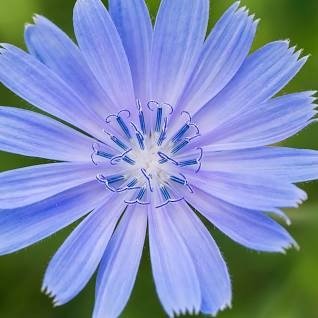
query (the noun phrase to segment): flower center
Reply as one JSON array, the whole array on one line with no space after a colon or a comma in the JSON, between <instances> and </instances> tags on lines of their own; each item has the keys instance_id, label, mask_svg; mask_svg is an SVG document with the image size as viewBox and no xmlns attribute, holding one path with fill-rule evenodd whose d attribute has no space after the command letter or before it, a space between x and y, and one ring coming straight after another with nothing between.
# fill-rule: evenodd
<instances>
[{"instance_id":1,"label":"flower center","mask_svg":"<svg viewBox=\"0 0 318 318\"><path fill-rule=\"evenodd\" d=\"M109 138L109 142L93 144L92 162L97 165L102 159L107 161L110 165L107 170L113 174L99 174L96 179L105 185L108 190L119 193L127 192L126 204L152 204L158 208L170 203L181 201L184 197L184 191L194 192L185 175L192 169L197 173L200 169L203 152L202 148L195 148L191 145L191 141L200 136L199 128L192 122L190 114L186 112L180 113L185 119L179 128L175 129L170 127L169 118L174 110L171 105L150 101L144 109L138 100L136 114L124 109L117 114L110 114L106 119L108 126L105 132Z\"/></svg>"}]
</instances>

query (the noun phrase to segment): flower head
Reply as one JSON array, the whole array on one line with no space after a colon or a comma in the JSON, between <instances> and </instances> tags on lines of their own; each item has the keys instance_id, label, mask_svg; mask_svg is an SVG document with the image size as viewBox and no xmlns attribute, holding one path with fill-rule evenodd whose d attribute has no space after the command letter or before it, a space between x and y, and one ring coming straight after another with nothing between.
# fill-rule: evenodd
<instances>
[{"instance_id":1,"label":"flower head","mask_svg":"<svg viewBox=\"0 0 318 318\"><path fill-rule=\"evenodd\" d=\"M35 15L34 24L26 26L25 38L29 54L9 44L2 44L0 59L0 80L9 89L50 116L11 107L0 107L0 148L4 151L53 160L57 162L5 172L0 175L0 254L8 254L37 242L85 216L51 260L44 279L43 290L54 299L54 305L63 305L81 292L98 267L94 318L118 317L127 303L134 284L148 227L153 276L160 301L169 317L184 312L214 314L231 305L231 284L227 268L219 249L196 213L202 215L233 240L251 249L269 252L284 252L287 248L297 245L288 232L267 214L272 212L290 222L280 208L298 206L307 195L293 184L318 178L318 155L316 151L269 146L292 136L314 121L314 91L274 97L294 77L307 60L286 41L272 42L249 55L258 21L237 3L233 4L216 24L210 35L206 38L209 9L209 0L162 0L154 29L144 0L109 0L109 13L100 0L77 0L74 11L74 23L77 45L55 25L43 17Z\"/></svg>"}]
</instances>

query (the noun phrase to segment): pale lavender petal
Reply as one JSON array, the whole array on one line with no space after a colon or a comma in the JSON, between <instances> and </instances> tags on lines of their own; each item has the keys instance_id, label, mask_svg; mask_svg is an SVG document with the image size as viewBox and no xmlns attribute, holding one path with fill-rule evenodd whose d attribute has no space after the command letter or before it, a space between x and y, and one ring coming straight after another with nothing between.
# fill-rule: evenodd
<instances>
[{"instance_id":1,"label":"pale lavender petal","mask_svg":"<svg viewBox=\"0 0 318 318\"><path fill-rule=\"evenodd\" d=\"M156 101L169 103L175 105L177 100L180 96L193 69L196 64L200 52L202 48L208 22L209 8L209 0L163 0L161 3L154 30L151 65L151 75L152 97Z\"/></svg>"},{"instance_id":2,"label":"pale lavender petal","mask_svg":"<svg viewBox=\"0 0 318 318\"><path fill-rule=\"evenodd\" d=\"M166 312L170 316L187 312L199 312L201 304L201 296L200 283L193 259L182 237L179 233L169 217L169 214L173 211L166 207L163 207L158 210L154 209L150 210L148 215L149 229L150 250L152 267L157 292L161 302Z\"/></svg>"},{"instance_id":3,"label":"pale lavender petal","mask_svg":"<svg viewBox=\"0 0 318 318\"><path fill-rule=\"evenodd\" d=\"M128 207L123 216L105 252L98 274L96 290L96 301L93 316L95 318L114 317L118 317L127 303L135 281L143 249L147 225L147 207L143 206L135 206L133 207Z\"/></svg>"},{"instance_id":4,"label":"pale lavender petal","mask_svg":"<svg viewBox=\"0 0 318 318\"><path fill-rule=\"evenodd\" d=\"M284 228L263 213L256 211L241 208L230 204L216 198L208 194L204 191L197 187L195 187L195 191L200 198L200 200L196 200L190 196L186 197L189 202L193 206L212 223L218 228L235 241L249 248L260 251L271 252L285 252L285 250L293 246L297 248L297 244L294 240Z\"/></svg>"},{"instance_id":5,"label":"pale lavender petal","mask_svg":"<svg viewBox=\"0 0 318 318\"><path fill-rule=\"evenodd\" d=\"M237 72L248 54L254 38L256 30L257 22L253 21L253 16L249 16L247 10L243 8L237 10L239 3L237 2L229 8L217 23L210 34L205 43L196 66L185 89L183 96L178 104L189 112L194 113L197 111L220 92L229 82Z\"/></svg>"},{"instance_id":6,"label":"pale lavender petal","mask_svg":"<svg viewBox=\"0 0 318 318\"><path fill-rule=\"evenodd\" d=\"M218 152L208 151L204 153L204 159L203 166L205 170L212 171L219 171L239 173L253 176L256 178L259 176L266 176L274 178L278 180L290 182L294 183L295 182L310 181L318 178L318 151L303 149L298 149L278 147L263 147L259 148L256 148L244 150L222 151Z\"/></svg>"},{"instance_id":7,"label":"pale lavender petal","mask_svg":"<svg viewBox=\"0 0 318 318\"><path fill-rule=\"evenodd\" d=\"M38 157L63 161L78 161L89 162L92 151L92 144L96 141L48 117L29 111L11 107L0 107L0 150L8 152L15 153L27 156Z\"/></svg>"},{"instance_id":8,"label":"pale lavender petal","mask_svg":"<svg viewBox=\"0 0 318 318\"><path fill-rule=\"evenodd\" d=\"M64 304L73 298L84 288L96 270L101 260L116 225L121 214L125 208L123 197L115 194L110 196L102 205L84 219L63 244L54 256L49 265L46 272L42 288L46 293L52 297L55 305L60 305Z\"/></svg>"},{"instance_id":9,"label":"pale lavender petal","mask_svg":"<svg viewBox=\"0 0 318 318\"><path fill-rule=\"evenodd\" d=\"M128 107L133 107L135 103L134 91L129 64L122 42L114 24L109 14L103 4L100 0L77 0L74 10L74 26L76 37L82 53L86 59L89 66L117 109L117 111Z\"/></svg>"},{"instance_id":10,"label":"pale lavender petal","mask_svg":"<svg viewBox=\"0 0 318 318\"><path fill-rule=\"evenodd\" d=\"M0 81L16 94L35 106L44 111L70 123L75 126L91 134L96 137L104 138L103 130L105 121L94 113L90 106L85 104L73 90L54 72L31 55L11 45L6 44L2 44L3 47L0 51Z\"/></svg>"},{"instance_id":11,"label":"pale lavender petal","mask_svg":"<svg viewBox=\"0 0 318 318\"><path fill-rule=\"evenodd\" d=\"M50 197L67 190L96 179L96 177L101 171L102 167L95 166L91 163L79 163L73 162L71 163L54 163L28 167L0 173L0 203L1 209L12 209L32 204Z\"/></svg>"},{"instance_id":12,"label":"pale lavender petal","mask_svg":"<svg viewBox=\"0 0 318 318\"><path fill-rule=\"evenodd\" d=\"M26 25L25 32L25 39L29 52L45 64L64 80L67 85L79 96L81 100L97 113L103 120L109 114L114 106L99 84L90 70L79 49L69 37L64 32L51 22L45 18L37 15L34 19L35 25Z\"/></svg>"},{"instance_id":13,"label":"pale lavender petal","mask_svg":"<svg viewBox=\"0 0 318 318\"><path fill-rule=\"evenodd\" d=\"M128 1L124 0L109 0L109 11L119 33L124 46L125 50L130 66L136 98L140 99L142 103L149 101L149 87L150 65L150 60L151 46L153 30L151 21L147 7L144 0L132 0Z\"/></svg>"},{"instance_id":14,"label":"pale lavender petal","mask_svg":"<svg viewBox=\"0 0 318 318\"><path fill-rule=\"evenodd\" d=\"M93 181L69 190L65 191L47 199L34 204L14 209L4 210L0 208L0 254L2 255L11 253L24 248L37 242L49 236L74 222L92 210L102 202L109 195L105 190L103 186Z\"/></svg>"},{"instance_id":15,"label":"pale lavender petal","mask_svg":"<svg viewBox=\"0 0 318 318\"><path fill-rule=\"evenodd\" d=\"M247 111L226 122L210 133L205 135L200 141L200 145L207 144L206 150L218 150L235 149L252 148L277 143L290 137L297 133L307 126L315 121L314 117L316 113L315 109L316 105L313 103L315 99L313 96L314 92L302 92L283 96L272 99L267 102L260 105L256 105L252 107Z\"/></svg>"},{"instance_id":16,"label":"pale lavender petal","mask_svg":"<svg viewBox=\"0 0 318 318\"><path fill-rule=\"evenodd\" d=\"M227 267L215 242L205 227L199 219L186 203L184 202L176 204L166 216L170 219L182 237L190 252L194 262L200 284L201 294L201 304L200 311L213 316L219 311L231 306L231 282Z\"/></svg>"},{"instance_id":17,"label":"pale lavender petal","mask_svg":"<svg viewBox=\"0 0 318 318\"><path fill-rule=\"evenodd\" d=\"M257 177L242 173L236 172L210 172L201 170L200 174L193 176L187 174L188 179L191 184L198 185L208 193L218 198L238 206L249 209L253 209L265 211L271 211L281 207L298 207L301 202L307 199L306 193L288 182L260 175Z\"/></svg>"},{"instance_id":18,"label":"pale lavender petal","mask_svg":"<svg viewBox=\"0 0 318 318\"><path fill-rule=\"evenodd\" d=\"M277 93L294 77L308 59L306 57L299 59L300 52L295 52L295 48L289 48L289 41L277 41L266 45L248 57L236 75L224 89L198 112L193 118L196 123L200 124L201 131L205 133L209 132L228 120L237 116L248 109L264 102L271 98Z\"/></svg>"}]
</instances>

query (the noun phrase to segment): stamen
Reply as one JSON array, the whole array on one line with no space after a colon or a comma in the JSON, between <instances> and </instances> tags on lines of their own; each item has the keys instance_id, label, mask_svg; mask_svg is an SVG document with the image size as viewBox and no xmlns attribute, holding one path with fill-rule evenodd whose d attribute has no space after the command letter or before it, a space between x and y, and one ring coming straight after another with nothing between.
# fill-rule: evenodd
<instances>
[{"instance_id":1,"label":"stamen","mask_svg":"<svg viewBox=\"0 0 318 318\"><path fill-rule=\"evenodd\" d=\"M127 187L130 188L136 185L138 181L137 178L135 178L129 183L128 183Z\"/></svg>"},{"instance_id":2,"label":"stamen","mask_svg":"<svg viewBox=\"0 0 318 318\"><path fill-rule=\"evenodd\" d=\"M126 177L123 175L115 175L107 177L106 177L101 174L99 175L97 175L96 178L99 182L103 183L109 190L113 192L117 192L117 189L116 189L110 185L124 180L125 180Z\"/></svg>"},{"instance_id":3,"label":"stamen","mask_svg":"<svg viewBox=\"0 0 318 318\"><path fill-rule=\"evenodd\" d=\"M170 176L170 180L171 180L182 185L185 185L186 183L186 181L185 180L180 178L176 176Z\"/></svg>"},{"instance_id":4,"label":"stamen","mask_svg":"<svg viewBox=\"0 0 318 318\"><path fill-rule=\"evenodd\" d=\"M180 140L185 134L188 130L189 130L190 126L187 122L186 124L184 124L180 130L175 134L171 140L174 143Z\"/></svg>"},{"instance_id":5,"label":"stamen","mask_svg":"<svg viewBox=\"0 0 318 318\"><path fill-rule=\"evenodd\" d=\"M113 176L107 177L107 180L109 184L110 184L120 181L124 180L126 178L122 175L115 175Z\"/></svg>"},{"instance_id":6,"label":"stamen","mask_svg":"<svg viewBox=\"0 0 318 318\"><path fill-rule=\"evenodd\" d=\"M157 108L158 107L161 105L157 102L155 101L149 101L147 104L148 109L152 111L153 111L155 110L151 108L150 105L155 104Z\"/></svg>"},{"instance_id":7,"label":"stamen","mask_svg":"<svg viewBox=\"0 0 318 318\"><path fill-rule=\"evenodd\" d=\"M137 196L137 200L141 200L143 197L146 191L146 188L144 187L142 188L141 188Z\"/></svg>"},{"instance_id":8,"label":"stamen","mask_svg":"<svg viewBox=\"0 0 318 318\"><path fill-rule=\"evenodd\" d=\"M166 187L167 186L162 185L161 187L160 185L160 189L161 193L163 196L165 200L169 200L171 198L169 193Z\"/></svg>"},{"instance_id":9,"label":"stamen","mask_svg":"<svg viewBox=\"0 0 318 318\"><path fill-rule=\"evenodd\" d=\"M200 161L202 160L203 156L203 148L199 147L197 147L197 150L201 151L200 152L199 156L197 160Z\"/></svg>"},{"instance_id":10,"label":"stamen","mask_svg":"<svg viewBox=\"0 0 318 318\"><path fill-rule=\"evenodd\" d=\"M170 194L166 186L164 185L160 185L160 191L164 199L164 202L161 204L156 206L156 208L159 208L164 206L170 203L173 203L178 202L184 199L183 197L174 199L172 199Z\"/></svg>"},{"instance_id":11,"label":"stamen","mask_svg":"<svg viewBox=\"0 0 318 318\"><path fill-rule=\"evenodd\" d=\"M171 115L172 114L174 110L172 106L170 104L166 103L160 103L156 101L152 101L154 100L147 102L147 107L152 111L154 111L154 109L149 106L153 104L158 108L158 107L167 106L165 107L169 108L169 113L167 114Z\"/></svg>"},{"instance_id":12,"label":"stamen","mask_svg":"<svg viewBox=\"0 0 318 318\"><path fill-rule=\"evenodd\" d=\"M126 156L130 151L132 151L131 147L130 149L129 149L120 155L112 157L110 161L110 162L112 165L116 165L122 160L123 160L128 163L133 164L135 164L135 161Z\"/></svg>"},{"instance_id":13,"label":"stamen","mask_svg":"<svg viewBox=\"0 0 318 318\"><path fill-rule=\"evenodd\" d=\"M91 155L91 159L93 163L93 164L97 166L97 162L95 160L95 156L99 156L107 159L111 159L113 156L114 155L100 150L100 145L98 143L94 143L92 146L93 151Z\"/></svg>"},{"instance_id":14,"label":"stamen","mask_svg":"<svg viewBox=\"0 0 318 318\"><path fill-rule=\"evenodd\" d=\"M197 135L190 137L186 137L183 141L173 147L171 151L174 155L175 154L178 152L187 145L194 139L200 136L201 135Z\"/></svg>"},{"instance_id":15,"label":"stamen","mask_svg":"<svg viewBox=\"0 0 318 318\"><path fill-rule=\"evenodd\" d=\"M197 159L198 163L198 167L196 171L194 172L198 173L200 171L202 164L203 152L203 148L199 147L197 148L200 152L199 157Z\"/></svg>"},{"instance_id":16,"label":"stamen","mask_svg":"<svg viewBox=\"0 0 318 318\"><path fill-rule=\"evenodd\" d=\"M116 120L117 120L118 124L124 132L128 139L131 139L131 135L129 130L127 126L123 120L121 116L120 118L119 115Z\"/></svg>"},{"instance_id":17,"label":"stamen","mask_svg":"<svg viewBox=\"0 0 318 318\"><path fill-rule=\"evenodd\" d=\"M170 199L161 204L157 206L156 207L156 208L160 208L170 203L174 203L179 202L185 199L183 198L185 197L180 197L182 198L174 199Z\"/></svg>"},{"instance_id":18,"label":"stamen","mask_svg":"<svg viewBox=\"0 0 318 318\"><path fill-rule=\"evenodd\" d=\"M182 116L184 114L188 116L188 120L187 122L189 125L192 121L192 117L191 114L187 111L182 111L181 114Z\"/></svg>"},{"instance_id":19,"label":"stamen","mask_svg":"<svg viewBox=\"0 0 318 318\"><path fill-rule=\"evenodd\" d=\"M180 167L182 167L194 165L197 165L198 163L197 159L188 159L190 160L180 161L178 163Z\"/></svg>"},{"instance_id":20,"label":"stamen","mask_svg":"<svg viewBox=\"0 0 318 318\"><path fill-rule=\"evenodd\" d=\"M120 140L115 136L108 132L104 130L104 131L108 136L109 134L110 139L117 145L124 150L127 151L129 148L125 143Z\"/></svg>"},{"instance_id":21,"label":"stamen","mask_svg":"<svg viewBox=\"0 0 318 318\"><path fill-rule=\"evenodd\" d=\"M159 150L158 154L161 159L160 161L159 159L159 163L161 164L166 162L169 161L173 162L176 165L178 165L178 162L172 158L168 156L164 153L160 151Z\"/></svg>"},{"instance_id":22,"label":"stamen","mask_svg":"<svg viewBox=\"0 0 318 318\"><path fill-rule=\"evenodd\" d=\"M124 109L118 112L118 116L120 116L120 114L125 113L127 113L127 118L130 118L131 114L131 113L128 109Z\"/></svg>"},{"instance_id":23,"label":"stamen","mask_svg":"<svg viewBox=\"0 0 318 318\"><path fill-rule=\"evenodd\" d=\"M192 118L189 112L185 111L182 111L181 114L182 116L183 114L187 115L188 119L187 121L172 138L171 141L174 143L178 142L187 132L190 128L190 127L194 127L196 130L196 132L195 137L200 135L200 131L198 127L195 123L192 122Z\"/></svg>"},{"instance_id":24,"label":"stamen","mask_svg":"<svg viewBox=\"0 0 318 318\"><path fill-rule=\"evenodd\" d=\"M163 141L166 139L167 125L167 118L165 118L164 123L164 125L163 130L162 130L157 143L158 146L162 145Z\"/></svg>"},{"instance_id":25,"label":"stamen","mask_svg":"<svg viewBox=\"0 0 318 318\"><path fill-rule=\"evenodd\" d=\"M180 173L180 174L182 177L182 178L175 176L170 176L170 180L171 180L181 185L186 186L191 193L193 193L193 190L189 184L188 181L184 175Z\"/></svg>"},{"instance_id":26,"label":"stamen","mask_svg":"<svg viewBox=\"0 0 318 318\"><path fill-rule=\"evenodd\" d=\"M136 163L135 160L134 160L127 156L125 156L123 157L123 161L124 161L129 164L132 165L134 165Z\"/></svg>"},{"instance_id":27,"label":"stamen","mask_svg":"<svg viewBox=\"0 0 318 318\"><path fill-rule=\"evenodd\" d=\"M126 185L125 186L121 186L121 187L117 189L117 192L123 192L127 190L141 189L140 188L139 186L136 186L138 182L138 179L134 177L133 177L128 180Z\"/></svg>"},{"instance_id":28,"label":"stamen","mask_svg":"<svg viewBox=\"0 0 318 318\"><path fill-rule=\"evenodd\" d=\"M142 199L146 193L147 190L146 187L142 187L137 194L136 199L130 200L125 200L125 203L130 204L135 204L137 203L142 205L146 205L150 204L150 202L144 201L142 201Z\"/></svg>"},{"instance_id":29,"label":"stamen","mask_svg":"<svg viewBox=\"0 0 318 318\"><path fill-rule=\"evenodd\" d=\"M194 193L194 192L186 177L181 173L179 173L183 178L185 182L185 184L183 185L187 186L187 187L190 192L190 193Z\"/></svg>"},{"instance_id":30,"label":"stamen","mask_svg":"<svg viewBox=\"0 0 318 318\"><path fill-rule=\"evenodd\" d=\"M155 130L156 132L160 132L161 128L162 119L163 111L162 107L158 107L157 110L156 122L155 126Z\"/></svg>"},{"instance_id":31,"label":"stamen","mask_svg":"<svg viewBox=\"0 0 318 318\"><path fill-rule=\"evenodd\" d=\"M147 174L146 170L143 168L142 167L141 171L144 176L146 179L147 180L150 191L153 192L153 190L151 182L151 177L152 179L151 175Z\"/></svg>"},{"instance_id":32,"label":"stamen","mask_svg":"<svg viewBox=\"0 0 318 318\"><path fill-rule=\"evenodd\" d=\"M166 121L167 115L171 115L173 112L174 111L172 106L170 104L166 103L160 103L155 101L151 101L147 103L147 106L151 111L155 111L154 110L151 106L151 105L155 105L157 109L155 125L155 132L159 133L161 131L162 121L162 120L164 117ZM165 106L169 108L169 112L166 114L167 113L163 111L163 106ZM162 137L161 138L162 140Z\"/></svg>"},{"instance_id":33,"label":"stamen","mask_svg":"<svg viewBox=\"0 0 318 318\"><path fill-rule=\"evenodd\" d=\"M146 130L145 119L144 114L142 110L142 106L140 101L138 98L136 102L139 114L138 114L140 126L143 133L144 134L146 134Z\"/></svg>"},{"instance_id":34,"label":"stamen","mask_svg":"<svg viewBox=\"0 0 318 318\"><path fill-rule=\"evenodd\" d=\"M144 150L145 148L144 141L144 137L142 133L141 133L133 122L131 122L131 124L135 130L136 132L136 137L138 142L141 149Z\"/></svg>"},{"instance_id":35,"label":"stamen","mask_svg":"<svg viewBox=\"0 0 318 318\"><path fill-rule=\"evenodd\" d=\"M106 119L106 123L110 124L110 118L115 117L118 124L120 128L121 128L128 139L131 139L131 135L129 129L120 115L122 113L126 113L128 114L127 118L128 118L132 115L131 114L129 110L121 110L117 115L113 114L109 115Z\"/></svg>"},{"instance_id":36,"label":"stamen","mask_svg":"<svg viewBox=\"0 0 318 318\"><path fill-rule=\"evenodd\" d=\"M187 145L188 145L190 141L188 141L190 140L186 138L186 139L182 141L182 142L178 144L171 150L172 154L176 154L178 152Z\"/></svg>"},{"instance_id":37,"label":"stamen","mask_svg":"<svg viewBox=\"0 0 318 318\"><path fill-rule=\"evenodd\" d=\"M181 161L178 161L178 165L181 167L196 165L198 165L198 167L196 171L194 172L198 173L201 168L203 154L203 150L202 148L198 148L196 149L200 151L198 158L194 159L190 159Z\"/></svg>"},{"instance_id":38,"label":"stamen","mask_svg":"<svg viewBox=\"0 0 318 318\"><path fill-rule=\"evenodd\" d=\"M143 111L140 111L139 116L140 126L143 133L146 134L146 128L144 115Z\"/></svg>"},{"instance_id":39,"label":"stamen","mask_svg":"<svg viewBox=\"0 0 318 318\"><path fill-rule=\"evenodd\" d=\"M112 154L101 151L99 151L95 154L97 155L104 158L109 159L110 159L114 156Z\"/></svg>"}]
</instances>

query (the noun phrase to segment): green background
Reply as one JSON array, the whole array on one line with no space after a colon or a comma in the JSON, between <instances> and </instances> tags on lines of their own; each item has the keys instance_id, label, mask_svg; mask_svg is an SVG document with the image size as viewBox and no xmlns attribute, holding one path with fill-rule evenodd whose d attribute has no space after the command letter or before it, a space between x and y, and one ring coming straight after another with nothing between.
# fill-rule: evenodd
<instances>
[{"instance_id":1,"label":"green background","mask_svg":"<svg viewBox=\"0 0 318 318\"><path fill-rule=\"evenodd\" d=\"M234 295L233 308L222 313L218 317L225 318L318 318L318 196L318 182L300 185L310 193L309 201L297 210L287 211L294 223L289 229L301 246L300 251L288 251L287 255L265 254L250 251L232 242L209 225L209 228L219 244L229 266L232 278ZM53 309L48 298L40 293L41 282L47 263L71 229L67 229L50 238L18 253L0 258L0 318L81 318L90 317L94 299L94 283L93 280L77 298L65 306ZM318 89L318 0L243 0L243 4L248 6L261 20L253 49L273 40L290 38L291 42L304 50L304 54L312 54L311 58L297 77L283 92ZM73 0L0 0L0 41L12 43L23 47L23 27L25 22L31 22L31 18L34 13L42 14L50 18L72 35L72 14ZM150 318L165 317L155 293L150 269L148 245L146 246L141 267L133 294L122 316L129 318ZM307 128L304 132L287 141L285 145L297 147L318 149L318 125ZM0 171L42 162L37 159L21 157L0 152ZM223 11L230 5L232 1L214 0L211 4L211 12L210 29ZM4 88L0 87L1 104L28 107L26 103ZM159 0L147 0L153 19L159 4Z\"/></svg>"}]
</instances>

